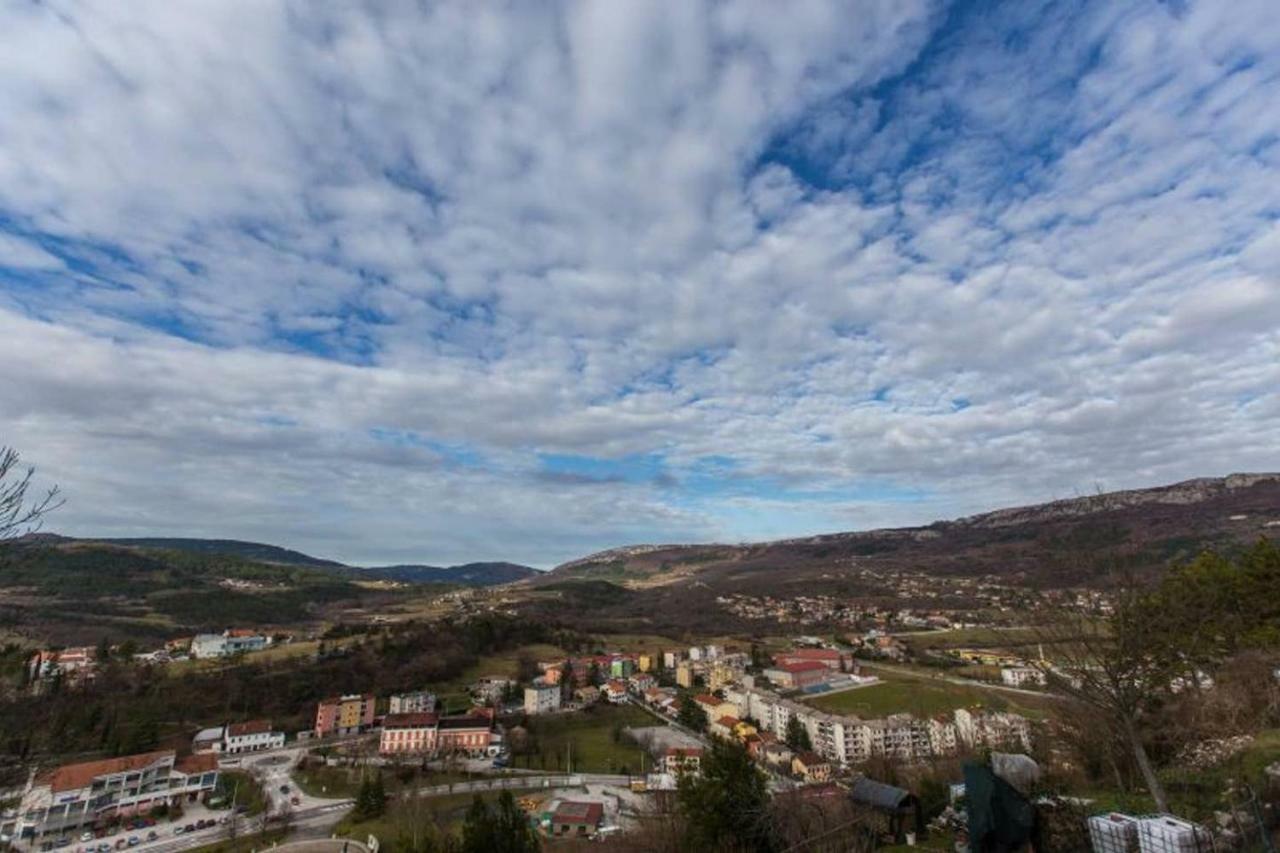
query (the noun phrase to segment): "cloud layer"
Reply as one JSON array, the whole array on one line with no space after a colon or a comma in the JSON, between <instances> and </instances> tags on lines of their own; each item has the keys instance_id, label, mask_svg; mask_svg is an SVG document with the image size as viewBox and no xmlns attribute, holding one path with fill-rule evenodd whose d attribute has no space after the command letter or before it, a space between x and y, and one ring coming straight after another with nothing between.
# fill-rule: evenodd
<instances>
[{"instance_id":1,"label":"cloud layer","mask_svg":"<svg viewBox=\"0 0 1280 853\"><path fill-rule=\"evenodd\" d=\"M545 565L621 541L755 538L920 521L999 505L1276 465L1280 444L1280 37L1267 2L946 4L927 2L765 4L752 2L473 5L228 3L0 4L0 345L0 433L69 495L55 527L79 534L173 533L252 537L360 561L510 558Z\"/></svg>"}]
</instances>

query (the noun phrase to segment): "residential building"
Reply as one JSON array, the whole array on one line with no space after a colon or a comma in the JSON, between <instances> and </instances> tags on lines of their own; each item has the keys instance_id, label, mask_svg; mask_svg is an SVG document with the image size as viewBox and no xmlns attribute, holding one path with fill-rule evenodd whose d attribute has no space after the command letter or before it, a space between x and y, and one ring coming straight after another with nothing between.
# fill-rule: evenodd
<instances>
[{"instance_id":1,"label":"residential building","mask_svg":"<svg viewBox=\"0 0 1280 853\"><path fill-rule=\"evenodd\" d=\"M32 682L59 674L63 675L78 674L82 675L93 669L96 663L96 648L91 647L71 647L58 650L43 650L32 655L27 664L28 680Z\"/></svg>"},{"instance_id":2,"label":"residential building","mask_svg":"<svg viewBox=\"0 0 1280 853\"><path fill-rule=\"evenodd\" d=\"M373 725L375 710L375 698L373 694L352 694L320 701L317 710L315 729L317 737L353 734L360 732Z\"/></svg>"},{"instance_id":3,"label":"residential building","mask_svg":"<svg viewBox=\"0 0 1280 853\"><path fill-rule=\"evenodd\" d=\"M198 634L191 639L190 656L198 659L222 657L264 649L270 642L270 638L245 629L229 629L219 634Z\"/></svg>"},{"instance_id":4,"label":"residential building","mask_svg":"<svg viewBox=\"0 0 1280 853\"><path fill-rule=\"evenodd\" d=\"M664 669L675 669L679 661L679 653L674 651L665 651L662 653L663 665Z\"/></svg>"},{"instance_id":5,"label":"residential building","mask_svg":"<svg viewBox=\"0 0 1280 853\"><path fill-rule=\"evenodd\" d=\"M525 688L523 708L525 713L532 715L549 713L559 710L561 706L561 687L557 684L535 684Z\"/></svg>"},{"instance_id":6,"label":"residential building","mask_svg":"<svg viewBox=\"0 0 1280 853\"><path fill-rule=\"evenodd\" d=\"M556 836L591 837L598 831L603 821L603 805L598 802L590 802L562 800L552 814L550 820L551 833Z\"/></svg>"},{"instance_id":7,"label":"residential building","mask_svg":"<svg viewBox=\"0 0 1280 853\"><path fill-rule=\"evenodd\" d=\"M588 705L596 703L600 697L600 692L599 688L593 685L585 686L574 689L574 699L584 705Z\"/></svg>"},{"instance_id":8,"label":"residential building","mask_svg":"<svg viewBox=\"0 0 1280 853\"><path fill-rule=\"evenodd\" d=\"M441 753L456 753L474 757L492 757L500 752L501 736L494 738L493 722L490 718L474 716L440 718L438 723L437 748Z\"/></svg>"},{"instance_id":9,"label":"residential building","mask_svg":"<svg viewBox=\"0 0 1280 853\"><path fill-rule=\"evenodd\" d=\"M285 744L285 732L273 731L269 720L255 720L241 723L234 723L226 726L222 752L226 754L235 754L261 751L280 748Z\"/></svg>"},{"instance_id":10,"label":"residential building","mask_svg":"<svg viewBox=\"0 0 1280 853\"><path fill-rule=\"evenodd\" d=\"M676 668L676 682L678 686L688 689L693 687L694 683L694 669L691 663L687 662L682 662Z\"/></svg>"},{"instance_id":11,"label":"residential building","mask_svg":"<svg viewBox=\"0 0 1280 853\"><path fill-rule=\"evenodd\" d=\"M437 701L434 694L425 690L392 695L389 700L389 713L394 714L423 713L431 713L435 711Z\"/></svg>"},{"instance_id":12,"label":"residential building","mask_svg":"<svg viewBox=\"0 0 1280 853\"><path fill-rule=\"evenodd\" d=\"M38 840L45 837L72 834L114 816L128 816L146 812L156 806L196 800L214 790L218 778L217 756L206 753L179 758L172 749L141 754L65 765L45 774L33 776L22 795L13 830L14 837Z\"/></svg>"},{"instance_id":13,"label":"residential building","mask_svg":"<svg viewBox=\"0 0 1280 853\"><path fill-rule=\"evenodd\" d=\"M619 678L627 678L634 672L636 666L635 661L629 658L615 658L610 662L609 673L612 677Z\"/></svg>"},{"instance_id":14,"label":"residential building","mask_svg":"<svg viewBox=\"0 0 1280 853\"><path fill-rule=\"evenodd\" d=\"M1046 675L1044 671L1038 668L1030 666L1007 666L1001 668L1001 681L1006 685L1017 687L1022 687L1026 685L1043 686L1046 682Z\"/></svg>"},{"instance_id":15,"label":"residential building","mask_svg":"<svg viewBox=\"0 0 1280 853\"><path fill-rule=\"evenodd\" d=\"M792 761L792 772L807 782L825 782L830 781L833 772L831 762L812 751L805 751L795 755Z\"/></svg>"},{"instance_id":16,"label":"residential building","mask_svg":"<svg viewBox=\"0 0 1280 853\"><path fill-rule=\"evenodd\" d=\"M380 735L379 752L385 755L406 754L424 754L435 752L438 716L430 712L401 712L387 715L384 719Z\"/></svg>"},{"instance_id":17,"label":"residential building","mask_svg":"<svg viewBox=\"0 0 1280 853\"><path fill-rule=\"evenodd\" d=\"M224 725L200 730L194 737L192 743L192 750L196 753L220 753L223 747L226 729Z\"/></svg>"},{"instance_id":18,"label":"residential building","mask_svg":"<svg viewBox=\"0 0 1280 853\"><path fill-rule=\"evenodd\" d=\"M647 673L657 668L655 655L647 654L640 654L637 661L637 665L640 672Z\"/></svg>"},{"instance_id":19,"label":"residential building","mask_svg":"<svg viewBox=\"0 0 1280 853\"><path fill-rule=\"evenodd\" d=\"M605 684L601 690L601 694L607 701L615 703L621 702L625 700L627 695L627 687L626 683L618 679L611 679Z\"/></svg>"},{"instance_id":20,"label":"residential building","mask_svg":"<svg viewBox=\"0 0 1280 853\"><path fill-rule=\"evenodd\" d=\"M708 732L710 735L724 739L735 739L735 727L741 722L735 717L725 715L715 719L710 722L708 728Z\"/></svg>"}]
</instances>

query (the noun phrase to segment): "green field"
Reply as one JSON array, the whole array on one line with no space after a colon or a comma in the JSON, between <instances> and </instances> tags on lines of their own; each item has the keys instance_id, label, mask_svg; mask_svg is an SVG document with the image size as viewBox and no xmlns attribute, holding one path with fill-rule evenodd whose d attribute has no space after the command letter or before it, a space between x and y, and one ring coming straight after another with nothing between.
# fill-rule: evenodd
<instances>
[{"instance_id":1,"label":"green field","mask_svg":"<svg viewBox=\"0 0 1280 853\"><path fill-rule=\"evenodd\" d=\"M976 685L963 685L924 675L918 677L883 671L872 673L883 679L882 683L817 697L806 701L816 707L832 713L845 714L871 719L884 717L896 713L909 713L919 717L948 714L957 709L978 706L991 710L1016 712L1031 718L1042 718L1050 701Z\"/></svg>"},{"instance_id":2,"label":"green field","mask_svg":"<svg viewBox=\"0 0 1280 853\"><path fill-rule=\"evenodd\" d=\"M578 772L619 773L626 771L638 774L649 760L640 749L623 737L615 737L615 730L625 726L634 727L658 725L657 720L645 711L631 706L599 705L579 713L530 718L529 734L533 752L513 756L513 767L552 771L568 769L568 757L572 754L572 770Z\"/></svg>"}]
</instances>

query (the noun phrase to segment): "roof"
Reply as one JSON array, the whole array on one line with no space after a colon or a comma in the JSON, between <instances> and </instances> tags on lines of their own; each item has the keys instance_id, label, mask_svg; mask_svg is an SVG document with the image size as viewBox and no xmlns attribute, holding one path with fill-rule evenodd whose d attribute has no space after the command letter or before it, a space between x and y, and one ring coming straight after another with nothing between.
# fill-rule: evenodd
<instances>
[{"instance_id":1,"label":"roof","mask_svg":"<svg viewBox=\"0 0 1280 853\"><path fill-rule=\"evenodd\" d=\"M720 725L727 728L732 728L738 725L739 721L736 717L726 715L721 717L716 721Z\"/></svg>"},{"instance_id":2,"label":"roof","mask_svg":"<svg viewBox=\"0 0 1280 853\"><path fill-rule=\"evenodd\" d=\"M699 704L710 705L718 705L722 703L722 700L711 694L699 694L694 697L694 701Z\"/></svg>"},{"instance_id":3,"label":"roof","mask_svg":"<svg viewBox=\"0 0 1280 853\"><path fill-rule=\"evenodd\" d=\"M670 747L665 750L664 755L672 757L697 757L702 755L703 751L701 747Z\"/></svg>"},{"instance_id":4,"label":"roof","mask_svg":"<svg viewBox=\"0 0 1280 853\"><path fill-rule=\"evenodd\" d=\"M193 742L204 742L221 740L224 735L224 727L213 727L200 730L193 739Z\"/></svg>"},{"instance_id":5,"label":"roof","mask_svg":"<svg viewBox=\"0 0 1280 853\"><path fill-rule=\"evenodd\" d=\"M806 766L809 767L830 763L826 760L815 752L811 751L805 751L797 754L796 759Z\"/></svg>"},{"instance_id":6,"label":"roof","mask_svg":"<svg viewBox=\"0 0 1280 853\"><path fill-rule=\"evenodd\" d=\"M794 674L797 673L810 671L827 670L828 668L825 664L818 661L810 660L799 661L779 664L772 668Z\"/></svg>"},{"instance_id":7,"label":"roof","mask_svg":"<svg viewBox=\"0 0 1280 853\"><path fill-rule=\"evenodd\" d=\"M799 660L815 660L838 661L842 654L837 650L831 649L797 649L789 652L781 653L774 658L784 660L789 658L793 658Z\"/></svg>"},{"instance_id":8,"label":"roof","mask_svg":"<svg viewBox=\"0 0 1280 853\"><path fill-rule=\"evenodd\" d=\"M552 819L553 823L598 825L603 820L603 804L595 802L569 801L562 801L553 814Z\"/></svg>"},{"instance_id":9,"label":"roof","mask_svg":"<svg viewBox=\"0 0 1280 853\"><path fill-rule=\"evenodd\" d=\"M268 733L271 731L271 722L268 720L261 719L231 724L227 727L227 736L232 737Z\"/></svg>"},{"instance_id":10,"label":"roof","mask_svg":"<svg viewBox=\"0 0 1280 853\"><path fill-rule=\"evenodd\" d=\"M437 714L423 712L402 713L388 714L383 721L383 729L402 728L418 728L434 726L439 719Z\"/></svg>"},{"instance_id":11,"label":"roof","mask_svg":"<svg viewBox=\"0 0 1280 853\"><path fill-rule=\"evenodd\" d=\"M217 756L209 753L188 755L175 761L175 770L186 775L195 775L217 770L219 765Z\"/></svg>"},{"instance_id":12,"label":"roof","mask_svg":"<svg viewBox=\"0 0 1280 853\"><path fill-rule=\"evenodd\" d=\"M44 779L55 793L65 791L81 789L91 784L94 778L105 775L141 770L160 762L173 759L175 754L173 750L162 750L147 753L66 765L54 769Z\"/></svg>"},{"instance_id":13,"label":"roof","mask_svg":"<svg viewBox=\"0 0 1280 853\"><path fill-rule=\"evenodd\" d=\"M438 725L440 729L457 729L480 728L487 730L491 728L492 722L487 718L466 716L468 717L447 717L439 719Z\"/></svg>"},{"instance_id":14,"label":"roof","mask_svg":"<svg viewBox=\"0 0 1280 853\"><path fill-rule=\"evenodd\" d=\"M863 777L859 777L852 785L850 789L850 795L855 801L867 804L877 808L896 810L912 799L912 795L908 791Z\"/></svg>"}]
</instances>

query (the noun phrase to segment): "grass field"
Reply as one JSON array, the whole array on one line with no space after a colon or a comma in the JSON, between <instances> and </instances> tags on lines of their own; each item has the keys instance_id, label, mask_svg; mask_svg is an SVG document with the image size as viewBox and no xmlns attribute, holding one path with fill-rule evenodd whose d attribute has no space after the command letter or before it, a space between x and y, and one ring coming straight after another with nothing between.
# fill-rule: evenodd
<instances>
[{"instance_id":1,"label":"grass field","mask_svg":"<svg viewBox=\"0 0 1280 853\"><path fill-rule=\"evenodd\" d=\"M369 835L375 835L384 849L393 850L411 846L400 841L402 836L409 836L415 826L421 831L430 827L437 832L454 832L462 822L476 794L467 793L440 797L426 798L415 801L392 799L388 801L386 812L380 817L358 822L348 815L334 829L338 836L363 839ZM479 796L491 805L499 797L498 793L485 792Z\"/></svg>"},{"instance_id":2,"label":"grass field","mask_svg":"<svg viewBox=\"0 0 1280 853\"><path fill-rule=\"evenodd\" d=\"M882 679L882 683L828 695L822 695L806 701L814 706L831 713L846 714L867 718L878 718L897 713L909 713L922 717L949 713L959 708L978 706L991 710L1013 711L1033 719L1043 717L1052 700L1022 695L975 685L961 685L928 675L906 675L867 667Z\"/></svg>"},{"instance_id":3,"label":"grass field","mask_svg":"<svg viewBox=\"0 0 1280 853\"><path fill-rule=\"evenodd\" d=\"M572 769L579 772L620 773L626 771L638 774L648 761L642 750L622 737L615 737L615 731L623 727L656 725L656 719L641 709L628 706L599 705L589 710L577 713L531 718L530 737L537 748L533 754L514 756L513 766L538 770L567 770L570 751L572 756Z\"/></svg>"}]
</instances>

